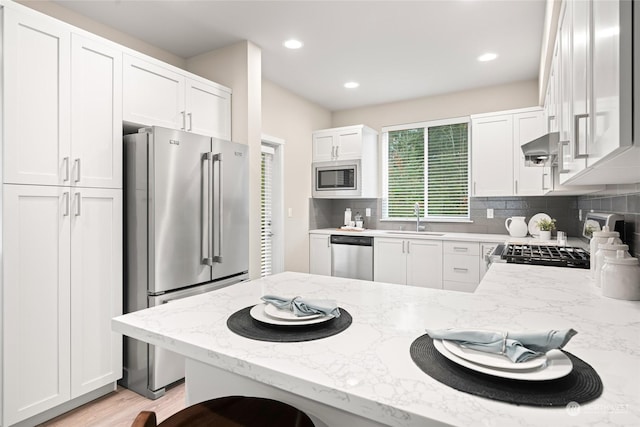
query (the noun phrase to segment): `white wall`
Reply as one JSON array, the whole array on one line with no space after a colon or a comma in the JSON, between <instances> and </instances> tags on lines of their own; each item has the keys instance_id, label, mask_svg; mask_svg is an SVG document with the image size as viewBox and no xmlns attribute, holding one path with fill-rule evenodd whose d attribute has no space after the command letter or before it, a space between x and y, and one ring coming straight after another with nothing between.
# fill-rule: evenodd
<instances>
[{"instance_id":1,"label":"white wall","mask_svg":"<svg viewBox=\"0 0 640 427\"><path fill-rule=\"evenodd\" d=\"M180 68L185 68L185 59L149 44L131 36L100 23L61 6L49 0L15 0L16 2L55 18L125 46Z\"/></svg>"},{"instance_id":2,"label":"white wall","mask_svg":"<svg viewBox=\"0 0 640 427\"><path fill-rule=\"evenodd\" d=\"M465 116L475 114L534 106L538 105L538 80L525 81L459 92L378 105L334 112L332 116L332 126L336 127L357 124L366 124L379 132L383 126L394 125L449 118Z\"/></svg>"},{"instance_id":3,"label":"white wall","mask_svg":"<svg viewBox=\"0 0 640 427\"><path fill-rule=\"evenodd\" d=\"M284 231L284 269L288 271L308 272L309 264L308 240L309 220L309 199L311 195L311 166L312 142L311 133L315 130L331 127L331 114L329 110L312 103L267 80L262 81L262 120L264 133L285 140L284 153L284 204L285 208ZM292 208L292 217L286 217L288 208Z\"/></svg>"},{"instance_id":4,"label":"white wall","mask_svg":"<svg viewBox=\"0 0 640 427\"><path fill-rule=\"evenodd\" d=\"M233 141L249 145L249 273L251 278L260 278L260 226L261 144L262 124L261 99L262 95L261 50L255 45L248 41L244 41L239 43L194 57L187 60L186 68L189 71L229 87L232 89L232 137Z\"/></svg>"}]
</instances>

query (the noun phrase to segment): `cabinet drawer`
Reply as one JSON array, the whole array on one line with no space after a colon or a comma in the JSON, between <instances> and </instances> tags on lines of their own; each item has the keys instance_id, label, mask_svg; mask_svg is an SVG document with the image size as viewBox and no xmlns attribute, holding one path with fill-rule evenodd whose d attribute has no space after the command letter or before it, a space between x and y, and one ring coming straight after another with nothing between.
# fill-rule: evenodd
<instances>
[{"instance_id":1,"label":"cabinet drawer","mask_svg":"<svg viewBox=\"0 0 640 427\"><path fill-rule=\"evenodd\" d=\"M469 283L473 283L477 284L479 281L479 264L477 256L450 254L446 254L444 257L444 272L443 277L445 281L452 281Z\"/></svg>"},{"instance_id":2,"label":"cabinet drawer","mask_svg":"<svg viewBox=\"0 0 640 427\"><path fill-rule=\"evenodd\" d=\"M446 241L443 242L444 253L449 254L473 255L478 256L480 252L479 249L479 243L477 242Z\"/></svg>"},{"instance_id":3,"label":"cabinet drawer","mask_svg":"<svg viewBox=\"0 0 640 427\"><path fill-rule=\"evenodd\" d=\"M457 282L453 281L444 281L443 290L450 290L464 292L473 293L479 284L475 283Z\"/></svg>"}]
</instances>

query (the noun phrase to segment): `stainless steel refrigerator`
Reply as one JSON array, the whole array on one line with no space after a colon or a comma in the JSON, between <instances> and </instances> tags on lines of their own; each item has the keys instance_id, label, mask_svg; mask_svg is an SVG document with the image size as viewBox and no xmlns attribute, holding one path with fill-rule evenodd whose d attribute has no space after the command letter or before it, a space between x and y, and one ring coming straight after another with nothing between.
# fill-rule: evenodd
<instances>
[{"instance_id":1,"label":"stainless steel refrigerator","mask_svg":"<svg viewBox=\"0 0 640 427\"><path fill-rule=\"evenodd\" d=\"M132 312L248 280L248 149L246 145L161 127L149 127L124 137L125 177L125 312ZM184 359L175 353L129 338L124 339L124 369L122 385L152 399L162 396L166 387L184 377Z\"/></svg>"}]
</instances>

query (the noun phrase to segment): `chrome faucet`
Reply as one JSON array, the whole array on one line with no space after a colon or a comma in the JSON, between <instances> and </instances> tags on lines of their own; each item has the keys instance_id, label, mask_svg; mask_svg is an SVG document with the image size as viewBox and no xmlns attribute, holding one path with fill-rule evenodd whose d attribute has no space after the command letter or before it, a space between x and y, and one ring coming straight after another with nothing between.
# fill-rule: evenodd
<instances>
[{"instance_id":1,"label":"chrome faucet","mask_svg":"<svg viewBox=\"0 0 640 427\"><path fill-rule=\"evenodd\" d=\"M420 231L420 206L418 202L416 202L414 206L414 213L416 216L416 230L417 232Z\"/></svg>"}]
</instances>

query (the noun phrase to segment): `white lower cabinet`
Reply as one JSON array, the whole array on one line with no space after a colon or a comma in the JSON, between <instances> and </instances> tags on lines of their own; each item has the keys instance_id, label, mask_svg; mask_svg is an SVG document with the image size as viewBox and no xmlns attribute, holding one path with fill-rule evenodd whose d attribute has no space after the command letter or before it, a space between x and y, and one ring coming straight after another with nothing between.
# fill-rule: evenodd
<instances>
[{"instance_id":1,"label":"white lower cabinet","mask_svg":"<svg viewBox=\"0 0 640 427\"><path fill-rule=\"evenodd\" d=\"M330 235L324 234L309 234L309 270L310 274L314 274L330 276L331 274L331 250Z\"/></svg>"},{"instance_id":2,"label":"white lower cabinet","mask_svg":"<svg viewBox=\"0 0 640 427\"><path fill-rule=\"evenodd\" d=\"M122 190L20 185L3 185L3 244L4 266L3 273L4 295L2 302L3 347L3 425L11 425L64 403L75 397L115 381L121 377L122 340L120 335L111 332L110 319L122 312Z\"/></svg>"},{"instance_id":3,"label":"white lower cabinet","mask_svg":"<svg viewBox=\"0 0 640 427\"><path fill-rule=\"evenodd\" d=\"M374 243L374 281L442 289L442 242L437 240L419 239L375 238Z\"/></svg>"},{"instance_id":4,"label":"white lower cabinet","mask_svg":"<svg viewBox=\"0 0 640 427\"><path fill-rule=\"evenodd\" d=\"M445 241L443 245L443 273L444 279L443 288L446 290L452 290L468 292L474 292L480 280L480 265L479 261L480 253L480 243L474 242Z\"/></svg>"}]
</instances>

